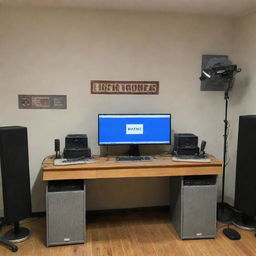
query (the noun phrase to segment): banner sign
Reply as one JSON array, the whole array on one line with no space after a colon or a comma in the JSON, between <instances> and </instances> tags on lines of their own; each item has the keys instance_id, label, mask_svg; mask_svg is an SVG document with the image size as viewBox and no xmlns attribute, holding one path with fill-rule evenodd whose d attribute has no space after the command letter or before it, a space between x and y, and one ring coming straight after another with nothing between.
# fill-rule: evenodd
<instances>
[{"instance_id":1,"label":"banner sign","mask_svg":"<svg viewBox=\"0 0 256 256\"><path fill-rule=\"evenodd\" d=\"M159 93L159 82L157 81L115 81L95 80L91 80L91 94L134 94L139 95L137 94L152 95L158 95Z\"/></svg>"},{"instance_id":2,"label":"banner sign","mask_svg":"<svg viewBox=\"0 0 256 256\"><path fill-rule=\"evenodd\" d=\"M67 96L65 95L18 95L18 101L19 109L67 109Z\"/></svg>"}]
</instances>

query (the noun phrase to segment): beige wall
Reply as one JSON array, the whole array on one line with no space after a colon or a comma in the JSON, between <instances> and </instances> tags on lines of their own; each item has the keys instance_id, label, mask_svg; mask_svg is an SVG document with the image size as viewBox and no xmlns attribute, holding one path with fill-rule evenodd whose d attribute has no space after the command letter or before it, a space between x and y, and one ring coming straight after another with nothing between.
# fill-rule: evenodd
<instances>
[{"instance_id":1,"label":"beige wall","mask_svg":"<svg viewBox=\"0 0 256 256\"><path fill-rule=\"evenodd\" d=\"M255 73L256 67L256 35L254 32L256 24L256 13L235 19L234 40L233 44L235 45L233 57L234 62L242 68L242 72L237 75L235 87L233 89L230 95L230 101L229 116L231 131L229 142L229 154L230 162L227 168L226 196L228 202L233 203L233 201L235 190L235 181L236 163L237 145L239 115L256 115L256 105L255 101L256 95L256 91L255 87L256 81L256 77Z\"/></svg>"},{"instance_id":2,"label":"beige wall","mask_svg":"<svg viewBox=\"0 0 256 256\"><path fill-rule=\"evenodd\" d=\"M71 133L87 133L89 137L89 144L94 154L100 153L97 143L97 113L152 113L169 112L173 114L172 126L173 132L192 132L207 141L207 152L222 158L223 137L223 121L224 101L222 92L199 92L200 82L201 54L229 54L232 60L233 28L233 19L198 15L161 14L75 10L53 9L22 9L0 8L0 125L23 125L28 127L31 186L34 211L44 211L44 192L40 172L40 163L45 156L53 153L53 140L60 137L63 148L65 134ZM151 178L147 179L125 179L94 181L88 182L88 190L87 205L89 209L125 208L168 204L168 178ZM92 79L129 80L160 80L160 93L156 96L134 96L128 95L118 96L90 95L90 83ZM68 106L67 110L19 110L17 106L17 94L67 94Z\"/></svg>"}]
</instances>

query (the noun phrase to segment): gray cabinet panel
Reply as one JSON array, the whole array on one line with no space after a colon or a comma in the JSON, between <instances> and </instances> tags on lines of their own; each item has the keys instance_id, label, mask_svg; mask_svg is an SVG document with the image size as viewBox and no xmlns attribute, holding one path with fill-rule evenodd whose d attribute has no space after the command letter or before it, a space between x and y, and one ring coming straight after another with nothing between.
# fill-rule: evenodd
<instances>
[{"instance_id":1,"label":"gray cabinet panel","mask_svg":"<svg viewBox=\"0 0 256 256\"><path fill-rule=\"evenodd\" d=\"M69 191L47 192L47 201L46 199L47 207L47 246L55 245L68 244L83 243L85 240L85 190L79 190L77 191Z\"/></svg>"},{"instance_id":2,"label":"gray cabinet panel","mask_svg":"<svg viewBox=\"0 0 256 256\"><path fill-rule=\"evenodd\" d=\"M170 209L171 219L174 227L179 235L181 239L216 238L216 216L217 194L216 176L199 176L195 179L193 178L189 182L187 178L181 177L175 177L170 178ZM193 185L195 183L198 185Z\"/></svg>"},{"instance_id":3,"label":"gray cabinet panel","mask_svg":"<svg viewBox=\"0 0 256 256\"><path fill-rule=\"evenodd\" d=\"M190 238L191 236L199 238L210 237L215 237L216 233L216 200L217 196L216 191L216 185L212 186L184 186L184 204L182 213L184 217L183 218L183 238Z\"/></svg>"}]
</instances>

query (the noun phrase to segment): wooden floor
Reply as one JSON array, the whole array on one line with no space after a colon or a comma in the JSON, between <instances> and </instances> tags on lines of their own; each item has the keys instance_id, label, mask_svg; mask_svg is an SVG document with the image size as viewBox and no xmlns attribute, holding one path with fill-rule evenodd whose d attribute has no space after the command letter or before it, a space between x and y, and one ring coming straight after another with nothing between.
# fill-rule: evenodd
<instances>
[{"instance_id":1,"label":"wooden floor","mask_svg":"<svg viewBox=\"0 0 256 256\"><path fill-rule=\"evenodd\" d=\"M60 246L47 248L45 245L45 218L34 218L23 221L23 226L29 227L33 232L31 237L27 240L21 243L17 244L19 248L18 252L14 253L0 245L0 256L12 255L25 256L74 256L78 255L95 256L99 255L102 256L121 256L125 255L130 256L147 256L151 255L162 256L168 255L183 256L198 256L202 255L211 256L252 256L256 255L256 239L253 231L239 231L243 239L236 241L228 240L222 233L222 229L227 226L223 224L218 224L217 239L189 240L180 240L170 222L167 211L153 211L144 211L139 212L129 211L122 213L114 213L104 216L100 215L87 218L87 243L78 245Z\"/></svg>"}]
</instances>

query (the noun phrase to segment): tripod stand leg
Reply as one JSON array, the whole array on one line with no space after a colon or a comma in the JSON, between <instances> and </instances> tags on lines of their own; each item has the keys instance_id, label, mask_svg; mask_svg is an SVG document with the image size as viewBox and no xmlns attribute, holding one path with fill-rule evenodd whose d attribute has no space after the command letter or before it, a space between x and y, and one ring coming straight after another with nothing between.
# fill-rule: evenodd
<instances>
[{"instance_id":1,"label":"tripod stand leg","mask_svg":"<svg viewBox=\"0 0 256 256\"><path fill-rule=\"evenodd\" d=\"M18 247L12 243L7 240L0 238L0 243L1 243L6 246L13 252L14 252L18 251Z\"/></svg>"}]
</instances>

